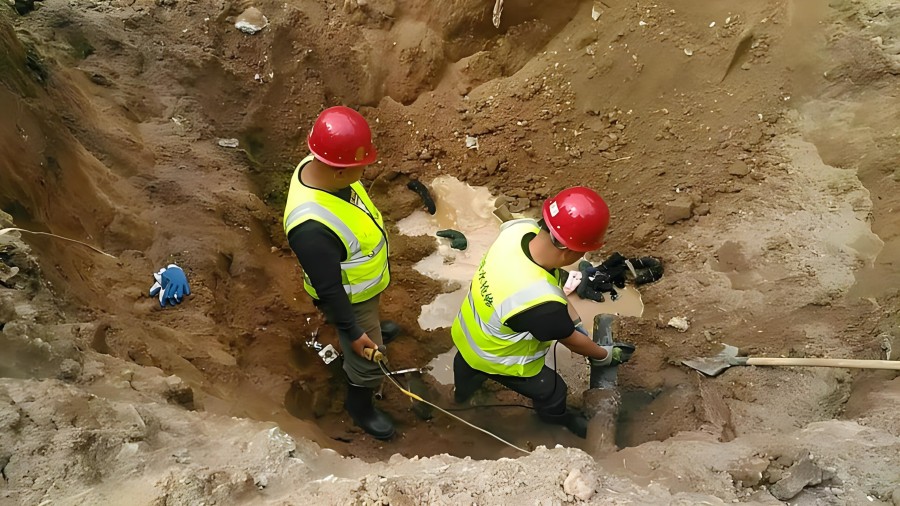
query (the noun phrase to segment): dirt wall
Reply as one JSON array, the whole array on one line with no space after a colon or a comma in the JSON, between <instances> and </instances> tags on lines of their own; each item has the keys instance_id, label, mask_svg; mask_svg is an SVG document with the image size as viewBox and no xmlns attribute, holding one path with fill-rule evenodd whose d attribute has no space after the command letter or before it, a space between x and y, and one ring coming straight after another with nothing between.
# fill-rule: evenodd
<instances>
[{"instance_id":1,"label":"dirt wall","mask_svg":"<svg viewBox=\"0 0 900 506\"><path fill-rule=\"evenodd\" d=\"M805 2L731 1L712 5L506 2L499 31L489 25L490 2L259 3L271 24L252 37L232 27L244 4L109 1L87 4L45 0L36 11L0 22L4 55L0 91L0 207L8 224L65 235L107 249L115 261L57 239L0 235L0 334L3 340L0 430L4 501L111 504L123 497L150 504L216 502L279 503L314 497L322 503L511 502L631 504L772 503L776 497L836 504L896 501L896 374L834 370L733 368L718 378L699 377L679 360L712 353L724 341L754 355L872 358L897 357L893 207L895 202L890 119L894 117L896 9L877 1L813 8ZM527 210L566 185L587 184L602 192L614 212L607 253L654 254L667 264L663 280L643 288L645 318L621 321L616 334L640 350L620 374L627 414L619 426L621 450L594 462L571 436L541 424L523 410L471 411L464 416L529 448L547 447L528 457L446 418L420 422L397 391L382 404L397 421L399 436L389 444L370 440L342 413L342 385L303 343L315 332L324 343L337 340L300 289L300 272L280 230L281 204L289 171L304 154L305 129L323 107L339 103L357 106L372 123L382 162L368 169L365 180L392 225L421 205L405 183L450 174L508 197ZM420 366L451 345L446 329L426 332L417 327L418 308L448 288L417 273L412 265L435 249L435 237L402 238L391 228L394 283L384 295L384 314L407 329L389 351L395 366ZM183 305L163 310L146 293L154 271L173 261L186 268L194 293ZM517 403L522 399L490 385L485 394L492 402ZM676 315L689 321L684 333L667 324ZM238 150L219 146L219 138L238 138ZM451 392L432 383L443 403Z\"/></svg>"}]
</instances>

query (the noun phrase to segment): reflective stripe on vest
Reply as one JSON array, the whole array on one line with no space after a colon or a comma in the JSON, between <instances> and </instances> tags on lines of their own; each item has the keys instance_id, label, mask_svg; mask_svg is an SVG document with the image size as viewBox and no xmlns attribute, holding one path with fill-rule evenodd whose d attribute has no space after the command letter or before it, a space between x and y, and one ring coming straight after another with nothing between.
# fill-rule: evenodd
<instances>
[{"instance_id":1,"label":"reflective stripe on vest","mask_svg":"<svg viewBox=\"0 0 900 506\"><path fill-rule=\"evenodd\" d=\"M525 234L538 233L539 229L534 221L525 221L503 231L484 257L474 277L468 294L451 329L453 340L466 362L474 368L492 374L529 377L540 372L551 343L538 341L530 332L516 332L505 325L507 319L546 302L567 303L558 275L551 274L530 260L522 250L521 243Z\"/></svg>"},{"instance_id":2,"label":"reflective stripe on vest","mask_svg":"<svg viewBox=\"0 0 900 506\"><path fill-rule=\"evenodd\" d=\"M476 344L468 327L463 318L458 318L461 332L465 337L469 345L469 348L483 360L503 367L524 366L536 360L542 359L549 352L549 346L545 347L534 354L528 355L507 355L501 356L492 354L484 351ZM458 348L460 344L456 343ZM503 374L498 372L497 374Z\"/></svg>"},{"instance_id":3,"label":"reflective stripe on vest","mask_svg":"<svg viewBox=\"0 0 900 506\"><path fill-rule=\"evenodd\" d=\"M341 262L342 285L352 304L362 302L376 296L388 286L390 279L388 259L388 245L381 215L359 182L350 185L364 208L345 201L327 192L303 185L299 180L300 169L314 158L310 156L301 161L293 173L283 220L286 235L295 227L309 220L314 220L328 227L342 241L347 253L347 259ZM304 287L311 296L318 299L316 292L304 270Z\"/></svg>"}]
</instances>

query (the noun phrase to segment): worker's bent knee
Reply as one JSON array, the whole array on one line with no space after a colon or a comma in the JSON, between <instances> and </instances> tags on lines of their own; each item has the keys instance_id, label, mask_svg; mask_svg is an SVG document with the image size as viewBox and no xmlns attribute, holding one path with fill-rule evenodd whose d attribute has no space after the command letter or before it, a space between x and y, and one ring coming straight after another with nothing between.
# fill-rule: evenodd
<instances>
[{"instance_id":1,"label":"worker's bent knee","mask_svg":"<svg viewBox=\"0 0 900 506\"><path fill-rule=\"evenodd\" d=\"M549 401L561 398L565 399L567 395L567 385L563 379L555 372L545 367L539 374L532 378L531 388L533 393L532 397L534 400Z\"/></svg>"}]
</instances>

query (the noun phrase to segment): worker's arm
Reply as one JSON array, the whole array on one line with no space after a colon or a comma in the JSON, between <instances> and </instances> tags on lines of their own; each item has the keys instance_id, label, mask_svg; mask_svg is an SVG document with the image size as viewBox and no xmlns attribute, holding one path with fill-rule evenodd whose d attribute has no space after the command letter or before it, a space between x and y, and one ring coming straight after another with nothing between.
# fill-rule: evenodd
<instances>
[{"instance_id":1,"label":"worker's arm","mask_svg":"<svg viewBox=\"0 0 900 506\"><path fill-rule=\"evenodd\" d=\"M601 361L606 359L608 355L608 351L594 342L590 337L576 330L569 336L558 341L572 351L586 357L596 359Z\"/></svg>"},{"instance_id":2,"label":"worker's arm","mask_svg":"<svg viewBox=\"0 0 900 506\"><path fill-rule=\"evenodd\" d=\"M355 340L364 334L363 329L358 325L349 300L342 283L340 263L346 256L346 250L342 243L332 231L320 223L313 221L307 221L291 230L287 239L316 292L322 305L326 306L336 328Z\"/></svg>"},{"instance_id":3,"label":"worker's arm","mask_svg":"<svg viewBox=\"0 0 900 506\"><path fill-rule=\"evenodd\" d=\"M566 305L569 316L573 322L575 326L576 330L583 334L587 334L587 332L584 328L582 319L573 305L570 300L569 303ZM568 295L566 300L569 300Z\"/></svg>"},{"instance_id":4,"label":"worker's arm","mask_svg":"<svg viewBox=\"0 0 900 506\"><path fill-rule=\"evenodd\" d=\"M517 332L529 332L538 340L543 342L563 339L575 332L575 326L569 315L565 304L557 302L547 302L518 314L508 319L505 325Z\"/></svg>"},{"instance_id":5,"label":"worker's arm","mask_svg":"<svg viewBox=\"0 0 900 506\"><path fill-rule=\"evenodd\" d=\"M610 365L611 359L608 364L609 355L609 351L614 348L610 346L602 347L593 342L590 337L578 330L573 322L566 304L555 302L547 302L516 315L507 321L505 325L518 332L530 332L538 341L550 341L557 340L572 351L587 357L602 362L598 365Z\"/></svg>"}]
</instances>

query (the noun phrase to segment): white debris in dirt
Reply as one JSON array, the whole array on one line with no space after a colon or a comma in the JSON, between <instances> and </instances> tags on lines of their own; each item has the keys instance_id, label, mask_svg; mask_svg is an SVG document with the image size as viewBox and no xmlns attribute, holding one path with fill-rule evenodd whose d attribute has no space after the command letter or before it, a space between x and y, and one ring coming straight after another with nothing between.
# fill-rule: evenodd
<instances>
[{"instance_id":1,"label":"white debris in dirt","mask_svg":"<svg viewBox=\"0 0 900 506\"><path fill-rule=\"evenodd\" d=\"M689 328L688 318L681 316L671 318L668 322L667 325L674 328L680 332L686 332Z\"/></svg>"},{"instance_id":2,"label":"white debris in dirt","mask_svg":"<svg viewBox=\"0 0 900 506\"><path fill-rule=\"evenodd\" d=\"M693 54L693 50L685 47L684 52L687 56L692 56Z\"/></svg>"},{"instance_id":3,"label":"white debris in dirt","mask_svg":"<svg viewBox=\"0 0 900 506\"><path fill-rule=\"evenodd\" d=\"M592 11L591 16L594 21L597 21L601 16L603 12L602 8L595 2L593 6L592 7Z\"/></svg>"},{"instance_id":4,"label":"white debris in dirt","mask_svg":"<svg viewBox=\"0 0 900 506\"><path fill-rule=\"evenodd\" d=\"M476 137L470 136L467 135L465 139L465 144L468 149L476 149L476 151L479 147L478 140Z\"/></svg>"},{"instance_id":5,"label":"white debris in dirt","mask_svg":"<svg viewBox=\"0 0 900 506\"><path fill-rule=\"evenodd\" d=\"M221 147L232 148L237 148L239 145L239 140L235 138L223 138L218 140L217 144Z\"/></svg>"},{"instance_id":6,"label":"white debris in dirt","mask_svg":"<svg viewBox=\"0 0 900 506\"><path fill-rule=\"evenodd\" d=\"M574 469L570 471L563 484L563 488L566 494L574 496L579 499L585 501L589 500L594 494L596 487L596 479L594 476L585 474L579 469Z\"/></svg>"},{"instance_id":7,"label":"white debris in dirt","mask_svg":"<svg viewBox=\"0 0 900 506\"><path fill-rule=\"evenodd\" d=\"M492 17L492 22L495 28L499 28L500 23L502 14L503 6L503 0L496 0L495 4L493 8Z\"/></svg>"},{"instance_id":8,"label":"white debris in dirt","mask_svg":"<svg viewBox=\"0 0 900 506\"><path fill-rule=\"evenodd\" d=\"M0 263L0 283L7 283L10 279L18 274L19 268L14 266L10 267L3 263Z\"/></svg>"},{"instance_id":9,"label":"white debris in dirt","mask_svg":"<svg viewBox=\"0 0 900 506\"><path fill-rule=\"evenodd\" d=\"M254 34L265 28L268 24L268 19L264 16L260 10L254 7L249 7L238 16L235 23L235 27L241 31L248 34Z\"/></svg>"}]
</instances>

